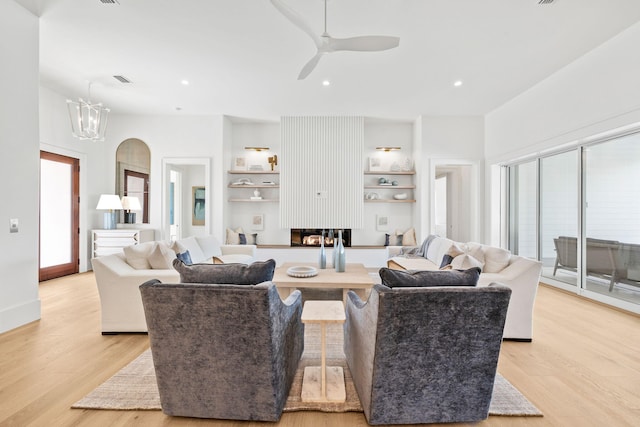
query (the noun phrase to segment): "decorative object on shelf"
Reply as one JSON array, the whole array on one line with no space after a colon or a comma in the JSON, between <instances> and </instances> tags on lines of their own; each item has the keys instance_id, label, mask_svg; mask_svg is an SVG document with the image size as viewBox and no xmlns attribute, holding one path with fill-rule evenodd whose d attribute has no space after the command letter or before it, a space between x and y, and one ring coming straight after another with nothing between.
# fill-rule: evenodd
<instances>
[{"instance_id":1,"label":"decorative object on shelf","mask_svg":"<svg viewBox=\"0 0 640 427\"><path fill-rule=\"evenodd\" d=\"M232 185L253 185L253 183L250 179L246 178L242 178L235 181L234 181Z\"/></svg>"},{"instance_id":2,"label":"decorative object on shelf","mask_svg":"<svg viewBox=\"0 0 640 427\"><path fill-rule=\"evenodd\" d=\"M251 199L262 199L261 194L261 193L257 188L255 191L254 189L253 195L254 193L254 197Z\"/></svg>"},{"instance_id":3,"label":"decorative object on shelf","mask_svg":"<svg viewBox=\"0 0 640 427\"><path fill-rule=\"evenodd\" d=\"M383 177L380 177L378 180L378 184L381 185L383 185L387 183L387 179Z\"/></svg>"},{"instance_id":4,"label":"decorative object on shelf","mask_svg":"<svg viewBox=\"0 0 640 427\"><path fill-rule=\"evenodd\" d=\"M322 230L321 237L320 247L319 260L319 268L322 269L326 269L326 258L325 245L324 230Z\"/></svg>"},{"instance_id":5,"label":"decorative object on shelf","mask_svg":"<svg viewBox=\"0 0 640 427\"><path fill-rule=\"evenodd\" d=\"M401 165L397 162L395 161L391 164L390 171L394 172L398 172L401 171Z\"/></svg>"},{"instance_id":6,"label":"decorative object on shelf","mask_svg":"<svg viewBox=\"0 0 640 427\"><path fill-rule=\"evenodd\" d=\"M408 196L407 197L407 193L399 193L394 195L393 198L397 200L406 200Z\"/></svg>"},{"instance_id":7,"label":"decorative object on shelf","mask_svg":"<svg viewBox=\"0 0 640 427\"><path fill-rule=\"evenodd\" d=\"M269 150L269 147L247 146L249 147L244 147L245 150L252 150L258 152Z\"/></svg>"},{"instance_id":8,"label":"decorative object on shelf","mask_svg":"<svg viewBox=\"0 0 640 427\"><path fill-rule=\"evenodd\" d=\"M316 268L309 266L295 266L287 269L287 275L298 278L306 278L315 276L319 273Z\"/></svg>"},{"instance_id":9,"label":"decorative object on shelf","mask_svg":"<svg viewBox=\"0 0 640 427\"><path fill-rule=\"evenodd\" d=\"M398 181L395 180L391 182L392 186L398 186Z\"/></svg>"},{"instance_id":10,"label":"decorative object on shelf","mask_svg":"<svg viewBox=\"0 0 640 427\"><path fill-rule=\"evenodd\" d=\"M376 230L379 231L387 231L388 229L389 218L385 215L376 215Z\"/></svg>"},{"instance_id":11,"label":"decorative object on shelf","mask_svg":"<svg viewBox=\"0 0 640 427\"><path fill-rule=\"evenodd\" d=\"M382 163L380 158L376 157L370 157L369 160L369 171L382 171Z\"/></svg>"},{"instance_id":12,"label":"decorative object on shelf","mask_svg":"<svg viewBox=\"0 0 640 427\"><path fill-rule=\"evenodd\" d=\"M410 158L406 158L402 166L402 171L412 171L413 169L413 162Z\"/></svg>"},{"instance_id":13,"label":"decorative object on shelf","mask_svg":"<svg viewBox=\"0 0 640 427\"><path fill-rule=\"evenodd\" d=\"M252 229L255 230L263 230L264 228L264 215L262 214L256 214L252 216Z\"/></svg>"},{"instance_id":14,"label":"decorative object on shelf","mask_svg":"<svg viewBox=\"0 0 640 427\"><path fill-rule=\"evenodd\" d=\"M192 189L193 198L192 209L192 225L197 226L205 226L205 195L206 197L205 187L201 186L193 186Z\"/></svg>"},{"instance_id":15,"label":"decorative object on shelf","mask_svg":"<svg viewBox=\"0 0 640 427\"><path fill-rule=\"evenodd\" d=\"M377 193L373 192L368 192L367 194L366 192L365 199L368 200L375 200L379 199L379 195Z\"/></svg>"},{"instance_id":16,"label":"decorative object on shelf","mask_svg":"<svg viewBox=\"0 0 640 427\"><path fill-rule=\"evenodd\" d=\"M235 157L234 160L232 169L237 171L240 170L246 170L247 168L246 158L244 157Z\"/></svg>"},{"instance_id":17,"label":"decorative object on shelf","mask_svg":"<svg viewBox=\"0 0 640 427\"><path fill-rule=\"evenodd\" d=\"M336 247L335 262L334 266L336 272L345 272L346 266L346 261L345 250L342 239L342 230L338 230L338 242Z\"/></svg>"},{"instance_id":18,"label":"decorative object on shelf","mask_svg":"<svg viewBox=\"0 0 640 427\"><path fill-rule=\"evenodd\" d=\"M78 102L67 100L68 110L71 122L73 136L81 140L104 141L105 137L108 116L110 109L103 107L102 103L92 104L90 91L91 87L91 83L89 81L87 101L79 98Z\"/></svg>"},{"instance_id":19,"label":"decorative object on shelf","mask_svg":"<svg viewBox=\"0 0 640 427\"><path fill-rule=\"evenodd\" d=\"M376 147L376 150L381 151L387 152L401 150L401 147L397 146L379 146L381 147Z\"/></svg>"},{"instance_id":20,"label":"decorative object on shelf","mask_svg":"<svg viewBox=\"0 0 640 427\"><path fill-rule=\"evenodd\" d=\"M249 166L249 171L262 171L264 170L262 165L258 164L252 164L250 165Z\"/></svg>"},{"instance_id":21,"label":"decorative object on shelf","mask_svg":"<svg viewBox=\"0 0 640 427\"><path fill-rule=\"evenodd\" d=\"M278 158L276 154L275 154L272 156L268 157L268 163L269 163L271 167L271 171L274 171L274 166L278 165Z\"/></svg>"},{"instance_id":22,"label":"decorative object on shelf","mask_svg":"<svg viewBox=\"0 0 640 427\"><path fill-rule=\"evenodd\" d=\"M132 224L136 223L136 212L130 212L133 211L138 211L142 210L142 208L138 197L130 196L123 196L121 200L122 206L123 211L124 209L124 223L128 224Z\"/></svg>"},{"instance_id":23,"label":"decorative object on shelf","mask_svg":"<svg viewBox=\"0 0 640 427\"><path fill-rule=\"evenodd\" d=\"M118 195L106 194L102 194L96 207L97 210L104 210L108 211L104 213L104 219L103 228L108 230L115 229L117 220L116 217L116 210L123 210L122 203Z\"/></svg>"}]
</instances>

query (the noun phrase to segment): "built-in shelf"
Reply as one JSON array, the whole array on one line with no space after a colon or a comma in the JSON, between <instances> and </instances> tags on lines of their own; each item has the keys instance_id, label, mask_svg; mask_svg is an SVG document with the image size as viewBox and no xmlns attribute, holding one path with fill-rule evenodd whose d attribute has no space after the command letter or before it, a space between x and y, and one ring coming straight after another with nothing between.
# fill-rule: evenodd
<instances>
[{"instance_id":1,"label":"built-in shelf","mask_svg":"<svg viewBox=\"0 0 640 427\"><path fill-rule=\"evenodd\" d=\"M263 171L247 170L229 170L228 173L231 174L279 174L279 171L261 170Z\"/></svg>"},{"instance_id":2,"label":"built-in shelf","mask_svg":"<svg viewBox=\"0 0 640 427\"><path fill-rule=\"evenodd\" d=\"M417 201L414 199L406 199L402 200L390 199L365 199L364 202L369 203L414 203Z\"/></svg>"},{"instance_id":3,"label":"built-in shelf","mask_svg":"<svg viewBox=\"0 0 640 427\"><path fill-rule=\"evenodd\" d=\"M228 202L253 202L257 203L268 202L279 202L279 200L275 199L243 199L233 198L228 200L230 201Z\"/></svg>"},{"instance_id":4,"label":"built-in shelf","mask_svg":"<svg viewBox=\"0 0 640 427\"><path fill-rule=\"evenodd\" d=\"M275 188L275 189L279 188L279 185L259 184L229 184L228 187L231 188Z\"/></svg>"},{"instance_id":5,"label":"built-in shelf","mask_svg":"<svg viewBox=\"0 0 640 427\"><path fill-rule=\"evenodd\" d=\"M384 185L372 185L370 186L364 186L365 189L414 189L417 187L414 185L398 185L394 186Z\"/></svg>"},{"instance_id":6,"label":"built-in shelf","mask_svg":"<svg viewBox=\"0 0 640 427\"><path fill-rule=\"evenodd\" d=\"M364 174L367 175L414 175L416 171L365 171Z\"/></svg>"}]
</instances>

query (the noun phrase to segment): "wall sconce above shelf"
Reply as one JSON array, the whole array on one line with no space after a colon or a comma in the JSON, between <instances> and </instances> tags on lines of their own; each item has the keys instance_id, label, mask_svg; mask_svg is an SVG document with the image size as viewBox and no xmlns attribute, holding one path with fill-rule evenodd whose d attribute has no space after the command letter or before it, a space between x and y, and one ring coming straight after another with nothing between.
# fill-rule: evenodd
<instances>
[{"instance_id":1,"label":"wall sconce above shelf","mask_svg":"<svg viewBox=\"0 0 640 427\"><path fill-rule=\"evenodd\" d=\"M258 152L265 151L269 150L269 147L263 147L251 146L247 146L249 147L244 147L245 150L252 150Z\"/></svg>"},{"instance_id":2,"label":"wall sconce above shelf","mask_svg":"<svg viewBox=\"0 0 640 427\"><path fill-rule=\"evenodd\" d=\"M401 150L401 147L395 146L385 146L381 147L376 147L376 150L381 151L387 152L392 151L396 151Z\"/></svg>"}]
</instances>

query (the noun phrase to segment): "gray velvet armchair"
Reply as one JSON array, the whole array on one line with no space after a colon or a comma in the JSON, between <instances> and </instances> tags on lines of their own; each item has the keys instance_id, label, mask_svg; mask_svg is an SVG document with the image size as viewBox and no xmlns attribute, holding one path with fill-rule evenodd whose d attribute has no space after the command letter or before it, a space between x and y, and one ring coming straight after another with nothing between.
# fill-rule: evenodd
<instances>
[{"instance_id":1,"label":"gray velvet armchair","mask_svg":"<svg viewBox=\"0 0 640 427\"><path fill-rule=\"evenodd\" d=\"M463 422L474 422L487 418L495 378L505 319L511 292L507 286L493 284L487 287L457 287L389 288L383 285L375 285L367 301L362 301L354 292L349 292L346 308L345 339L344 348L349 368L367 420L371 424L409 424Z\"/></svg>"},{"instance_id":2,"label":"gray velvet armchair","mask_svg":"<svg viewBox=\"0 0 640 427\"><path fill-rule=\"evenodd\" d=\"M257 285L172 284L163 284L156 280L147 282L140 286L163 413L169 415L202 418L272 421L279 420L290 389L303 348L304 329L300 319L302 307L300 291L294 292L285 301L281 300L273 283L268 281Z\"/></svg>"}]
</instances>

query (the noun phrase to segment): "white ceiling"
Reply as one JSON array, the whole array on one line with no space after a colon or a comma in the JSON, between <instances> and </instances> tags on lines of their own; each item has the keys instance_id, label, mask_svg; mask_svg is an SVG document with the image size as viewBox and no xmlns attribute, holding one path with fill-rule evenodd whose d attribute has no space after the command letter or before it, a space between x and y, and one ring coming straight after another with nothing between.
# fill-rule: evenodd
<instances>
[{"instance_id":1,"label":"white ceiling","mask_svg":"<svg viewBox=\"0 0 640 427\"><path fill-rule=\"evenodd\" d=\"M92 82L92 102L101 101L115 113L137 113L197 115L218 114L271 121L282 115L351 114L410 121L421 115L484 115L640 20L640 0L558 0L548 5L539 5L537 0L328 0L328 31L335 37L377 34L400 36L400 47L382 52L339 52L324 56L315 71L304 81L296 80L301 67L316 53L312 40L288 21L266 0L118 0L120 4L104 4L99 0L15 0L40 16L40 83L70 98L86 97L87 83ZM323 0L282 0L299 12L320 35L323 28ZM113 75L123 75L133 82L126 85L114 80ZM321 85L324 78L333 82L328 88ZM465 83L459 87L452 86L457 79ZM183 78L191 83L187 86L180 84Z\"/></svg>"}]
</instances>

